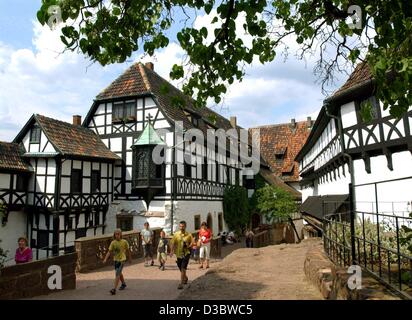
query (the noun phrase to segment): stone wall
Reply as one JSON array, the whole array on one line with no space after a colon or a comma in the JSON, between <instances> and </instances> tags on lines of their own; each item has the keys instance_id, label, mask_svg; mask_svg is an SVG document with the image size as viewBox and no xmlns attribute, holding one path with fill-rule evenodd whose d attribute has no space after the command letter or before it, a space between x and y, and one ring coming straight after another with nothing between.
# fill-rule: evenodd
<instances>
[{"instance_id":1,"label":"stone wall","mask_svg":"<svg viewBox=\"0 0 412 320\"><path fill-rule=\"evenodd\" d=\"M221 237L216 237L211 240L211 248L210 257L212 258L219 259L223 256L222 255L221 251L222 245Z\"/></svg>"},{"instance_id":2,"label":"stone wall","mask_svg":"<svg viewBox=\"0 0 412 320\"><path fill-rule=\"evenodd\" d=\"M254 235L253 240L253 247L256 248L264 247L272 244L271 230L265 230Z\"/></svg>"},{"instance_id":3,"label":"stone wall","mask_svg":"<svg viewBox=\"0 0 412 320\"><path fill-rule=\"evenodd\" d=\"M48 287L48 279L53 275L48 273L49 266L54 265L60 266L62 271L62 290L75 289L76 287L76 277L75 272L77 257L76 253L35 261L28 263L11 266L6 267L0 270L0 300L5 299L14 299L29 298L58 291L60 290L50 290Z\"/></svg>"},{"instance_id":4,"label":"stone wall","mask_svg":"<svg viewBox=\"0 0 412 320\"><path fill-rule=\"evenodd\" d=\"M77 266L77 272L87 272L112 264L112 258L105 264L103 264L103 260L113 239L112 234L108 235L89 237L80 238L75 241L75 248L78 255ZM133 231L123 232L123 238L129 242L132 258L134 259L143 257L143 249L140 237L140 232L135 230ZM151 228L154 232L154 248L156 248L159 239L161 228Z\"/></svg>"},{"instance_id":5,"label":"stone wall","mask_svg":"<svg viewBox=\"0 0 412 320\"><path fill-rule=\"evenodd\" d=\"M286 223L277 223L273 224L273 229L271 230L273 242L272 244L289 243L295 243L300 242L296 235L295 231L290 224L285 222ZM294 224L297 231L301 241L303 238L303 229L304 227L303 223L303 219L299 218L297 219L293 219Z\"/></svg>"},{"instance_id":6,"label":"stone wall","mask_svg":"<svg viewBox=\"0 0 412 320\"><path fill-rule=\"evenodd\" d=\"M399 299L395 294L390 291L380 283L368 275L364 272L362 273L361 288L353 290L349 289L348 284L348 280L350 276L346 269L335 265L326 255L323 249L321 238L316 239L312 238L303 241L317 241L308 252L304 264L304 271L307 278L313 284L318 287L324 299L333 300L390 300Z\"/></svg>"}]
</instances>

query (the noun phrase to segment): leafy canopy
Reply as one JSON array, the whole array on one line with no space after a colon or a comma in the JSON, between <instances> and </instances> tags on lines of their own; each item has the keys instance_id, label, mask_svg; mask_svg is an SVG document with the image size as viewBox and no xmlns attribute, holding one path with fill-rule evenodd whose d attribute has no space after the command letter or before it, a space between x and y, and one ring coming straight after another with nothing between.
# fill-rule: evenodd
<instances>
[{"instance_id":1,"label":"leafy canopy","mask_svg":"<svg viewBox=\"0 0 412 320\"><path fill-rule=\"evenodd\" d=\"M289 218L291 214L297 212L297 205L292 195L283 189L273 185L267 185L257 190L257 207L261 213L265 215L266 219L270 221L274 218Z\"/></svg>"},{"instance_id":2,"label":"leafy canopy","mask_svg":"<svg viewBox=\"0 0 412 320\"><path fill-rule=\"evenodd\" d=\"M318 60L314 71L318 74L323 85L332 81L337 71L348 70L346 65L367 61L371 67L377 83L376 97L383 102L385 108L390 107L392 115L401 116L412 103L410 91L412 83L412 6L409 0L275 0L269 1L257 0L48 0L43 0L37 16L42 25L62 20L61 39L68 49L80 51L91 59L104 65L124 61L139 49L152 56L156 49L167 47L171 38L176 39L188 55L181 65L174 65L170 73L172 79L186 79L183 91L196 99L199 106L204 106L209 96L218 104L230 84L245 77L245 66L255 60L266 63L274 59L279 48L287 46L286 40L292 36L300 48L297 53L302 59L314 53ZM196 27L193 22L197 14L205 14L211 17L211 27ZM358 21L353 29L353 12L350 5L358 5L361 11ZM245 34L252 38L251 44L243 40ZM235 30L238 22L242 23L240 30ZM52 8L57 5L59 10Z\"/></svg>"},{"instance_id":3,"label":"leafy canopy","mask_svg":"<svg viewBox=\"0 0 412 320\"><path fill-rule=\"evenodd\" d=\"M223 200L224 218L230 230L235 230L239 232L246 227L250 220L249 201L247 191L244 187L235 185L233 186L229 186L225 188L223 196Z\"/></svg>"}]
</instances>

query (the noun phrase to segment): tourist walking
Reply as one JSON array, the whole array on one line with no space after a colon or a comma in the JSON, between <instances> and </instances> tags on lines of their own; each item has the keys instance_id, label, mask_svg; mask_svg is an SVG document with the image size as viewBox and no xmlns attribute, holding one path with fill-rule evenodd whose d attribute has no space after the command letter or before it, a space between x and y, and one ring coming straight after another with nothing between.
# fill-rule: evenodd
<instances>
[{"instance_id":1,"label":"tourist walking","mask_svg":"<svg viewBox=\"0 0 412 320\"><path fill-rule=\"evenodd\" d=\"M199 257L199 253L200 243L198 239L196 238L195 238L192 245L191 252L191 257L196 263L200 263Z\"/></svg>"},{"instance_id":2,"label":"tourist walking","mask_svg":"<svg viewBox=\"0 0 412 320\"><path fill-rule=\"evenodd\" d=\"M28 242L27 238L21 236L18 240L18 247L16 250L15 256L15 260L16 264L31 262L33 257L32 253L32 249L28 247Z\"/></svg>"},{"instance_id":3,"label":"tourist walking","mask_svg":"<svg viewBox=\"0 0 412 320\"><path fill-rule=\"evenodd\" d=\"M116 291L120 281L121 281L121 285L119 290L125 290L126 286L125 280L122 272L123 268L128 256L130 264L132 260L131 253L129 248L129 244L126 240L122 239L122 233L120 229L116 229L114 232L113 240L110 245L107 253L104 259L103 263L105 264L111 255L113 255L115 273L114 288L110 290L111 295L116 295Z\"/></svg>"},{"instance_id":4,"label":"tourist walking","mask_svg":"<svg viewBox=\"0 0 412 320\"><path fill-rule=\"evenodd\" d=\"M193 238L192 234L186 231L186 222L182 220L179 224L179 230L173 236L171 243L171 248L170 257L175 253L177 260L176 262L181 274L181 281L177 289L183 289L184 285L188 282L187 272L187 267L190 259L191 251L190 249L193 243Z\"/></svg>"},{"instance_id":5,"label":"tourist walking","mask_svg":"<svg viewBox=\"0 0 412 320\"><path fill-rule=\"evenodd\" d=\"M150 266L154 266L153 253L153 247L152 249L153 241L153 232L149 227L149 223L145 221L143 230L141 231L141 235L143 250L145 261L145 267L149 267L149 261L151 260Z\"/></svg>"},{"instance_id":6,"label":"tourist walking","mask_svg":"<svg viewBox=\"0 0 412 320\"><path fill-rule=\"evenodd\" d=\"M208 227L207 223L206 222L202 222L201 227L198 234L199 234L200 250L199 254L200 256L200 262L201 264L199 268L203 268L205 262L206 266L204 267L209 268L210 253L210 242L212 238L212 232Z\"/></svg>"},{"instance_id":7,"label":"tourist walking","mask_svg":"<svg viewBox=\"0 0 412 320\"><path fill-rule=\"evenodd\" d=\"M253 248L253 239L254 235L253 231L249 228L248 227L245 233L246 241L246 247L249 248Z\"/></svg>"},{"instance_id":8,"label":"tourist walking","mask_svg":"<svg viewBox=\"0 0 412 320\"><path fill-rule=\"evenodd\" d=\"M167 257L168 245L168 240L166 239L166 235L164 231L162 230L160 233L160 237L157 249L157 260L159 261L159 265L160 263L159 269L163 271L165 270L165 265Z\"/></svg>"}]
</instances>

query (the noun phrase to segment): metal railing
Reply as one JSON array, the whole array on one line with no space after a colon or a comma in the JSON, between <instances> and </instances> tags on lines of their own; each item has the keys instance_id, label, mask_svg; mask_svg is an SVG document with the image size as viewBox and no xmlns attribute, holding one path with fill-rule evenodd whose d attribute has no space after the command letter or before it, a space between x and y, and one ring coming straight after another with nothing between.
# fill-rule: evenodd
<instances>
[{"instance_id":1,"label":"metal railing","mask_svg":"<svg viewBox=\"0 0 412 320\"><path fill-rule=\"evenodd\" d=\"M359 211L349 205L348 210L339 213L325 214L323 221L323 236L325 252L334 263L343 266L358 265L383 284L393 290L406 299L412 299L412 214L398 213L394 212L390 214L377 212ZM377 209L379 203L375 203Z\"/></svg>"}]
</instances>

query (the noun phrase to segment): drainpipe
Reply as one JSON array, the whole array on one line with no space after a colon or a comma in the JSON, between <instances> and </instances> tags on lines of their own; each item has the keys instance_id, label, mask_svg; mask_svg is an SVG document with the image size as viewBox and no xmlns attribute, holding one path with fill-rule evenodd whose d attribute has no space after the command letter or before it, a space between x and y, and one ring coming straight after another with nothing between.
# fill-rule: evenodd
<instances>
[{"instance_id":1,"label":"drainpipe","mask_svg":"<svg viewBox=\"0 0 412 320\"><path fill-rule=\"evenodd\" d=\"M172 151L172 162L171 167L172 165L171 181L170 179L172 186L171 184L172 189L171 200L171 210L170 214L171 218L171 235L173 235L174 231L174 204L175 192L175 188L177 181L176 176L175 165L176 167L175 158L175 148L173 148Z\"/></svg>"},{"instance_id":2,"label":"drainpipe","mask_svg":"<svg viewBox=\"0 0 412 320\"><path fill-rule=\"evenodd\" d=\"M328 108L330 105L330 103L326 101L324 103L325 111L327 116L336 120L338 128L338 133L341 146L342 154L348 161L350 173L349 195L350 197L350 219L351 241L351 247L352 263L354 264L356 263L355 242L355 218L356 202L356 198L354 186L355 180L353 160L351 156L347 153L345 148L343 130L341 121L338 117L334 115L329 112Z\"/></svg>"}]
</instances>

